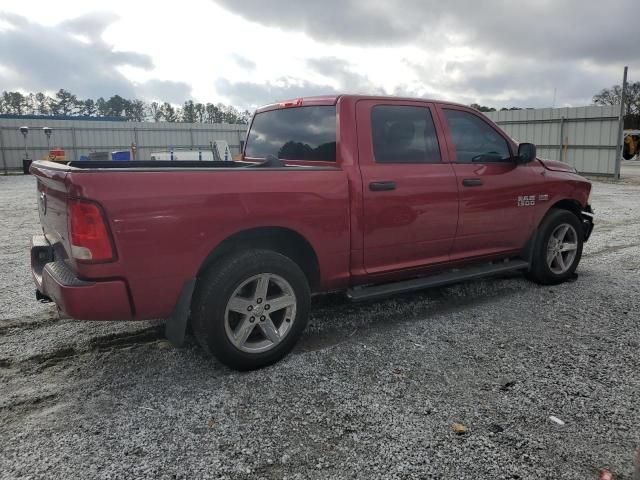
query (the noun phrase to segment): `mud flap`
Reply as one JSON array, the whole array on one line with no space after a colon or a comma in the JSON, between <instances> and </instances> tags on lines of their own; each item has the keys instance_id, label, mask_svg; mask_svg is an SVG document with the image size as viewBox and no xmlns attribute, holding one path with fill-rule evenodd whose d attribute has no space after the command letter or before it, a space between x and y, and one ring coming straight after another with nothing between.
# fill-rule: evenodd
<instances>
[{"instance_id":1,"label":"mud flap","mask_svg":"<svg viewBox=\"0 0 640 480\"><path fill-rule=\"evenodd\" d=\"M176 347L181 347L184 342L187 324L190 313L191 300L196 282L195 278L187 281L184 286L176 304L175 308L171 316L167 321L165 325L165 335L169 342Z\"/></svg>"},{"instance_id":2,"label":"mud flap","mask_svg":"<svg viewBox=\"0 0 640 480\"><path fill-rule=\"evenodd\" d=\"M522 251L521 257L528 262L528 266L527 270L531 272L531 267L533 263L533 258L535 246L538 238L538 229L537 227L529 238Z\"/></svg>"}]
</instances>

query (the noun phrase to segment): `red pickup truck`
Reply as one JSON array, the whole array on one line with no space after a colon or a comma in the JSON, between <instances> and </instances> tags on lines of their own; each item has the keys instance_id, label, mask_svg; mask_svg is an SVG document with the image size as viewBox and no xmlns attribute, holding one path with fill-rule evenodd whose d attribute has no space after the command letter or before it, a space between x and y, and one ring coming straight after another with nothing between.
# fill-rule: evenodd
<instances>
[{"instance_id":1,"label":"red pickup truck","mask_svg":"<svg viewBox=\"0 0 640 480\"><path fill-rule=\"evenodd\" d=\"M303 98L258 108L249 127L241 162L140 161L124 162L34 162L30 170L36 177L43 234L33 238L32 268L39 299L52 300L71 317L90 320L115 320L167 318L167 336L180 345L188 322L201 346L234 369L252 369L275 362L291 350L307 324L311 294L343 290L355 302L510 271L520 271L536 282L553 285L573 276L594 223L588 201L591 185L567 164L537 158L534 144L517 144L482 114L463 105L419 99L344 95Z\"/></svg>"}]
</instances>

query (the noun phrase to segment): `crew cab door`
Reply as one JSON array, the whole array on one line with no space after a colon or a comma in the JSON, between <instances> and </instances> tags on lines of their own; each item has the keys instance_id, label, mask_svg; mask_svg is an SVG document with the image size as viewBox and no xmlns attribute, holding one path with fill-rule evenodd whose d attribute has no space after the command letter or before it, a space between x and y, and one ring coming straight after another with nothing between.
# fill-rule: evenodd
<instances>
[{"instance_id":1,"label":"crew cab door","mask_svg":"<svg viewBox=\"0 0 640 480\"><path fill-rule=\"evenodd\" d=\"M531 234L534 209L538 187L542 181L529 165L518 165L515 161L515 147L505 134L494 126L480 113L458 106L439 105L438 110L446 135L448 146L447 158L452 162L460 195L460 204L458 229L451 253L451 260L503 253L521 249Z\"/></svg>"},{"instance_id":2,"label":"crew cab door","mask_svg":"<svg viewBox=\"0 0 640 480\"><path fill-rule=\"evenodd\" d=\"M443 161L444 147L438 139L442 132L432 104L416 101L372 100L359 100L356 107L359 162L363 184L363 263L367 274L373 274L424 266L447 261L455 235L458 217L458 190L455 174L451 165Z\"/></svg>"}]
</instances>

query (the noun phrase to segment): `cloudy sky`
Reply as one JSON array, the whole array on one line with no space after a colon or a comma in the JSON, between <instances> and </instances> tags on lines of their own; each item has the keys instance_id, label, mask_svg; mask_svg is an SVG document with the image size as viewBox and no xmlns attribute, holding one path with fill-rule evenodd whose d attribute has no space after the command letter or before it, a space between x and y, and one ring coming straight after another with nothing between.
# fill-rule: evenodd
<instances>
[{"instance_id":1,"label":"cloudy sky","mask_svg":"<svg viewBox=\"0 0 640 480\"><path fill-rule=\"evenodd\" d=\"M0 90L53 91L63 87L82 97L121 96L180 103L189 98L204 102L222 102L245 108L299 96L338 92L395 94L443 99L494 106L544 107L555 106L587 105L601 88L620 83L623 65L630 65L630 79L640 79L640 58L638 21L623 25L627 13L637 19L637 0L526 0L444 0L189 0L162 2L126 0L40 1L0 1Z\"/></svg>"}]
</instances>

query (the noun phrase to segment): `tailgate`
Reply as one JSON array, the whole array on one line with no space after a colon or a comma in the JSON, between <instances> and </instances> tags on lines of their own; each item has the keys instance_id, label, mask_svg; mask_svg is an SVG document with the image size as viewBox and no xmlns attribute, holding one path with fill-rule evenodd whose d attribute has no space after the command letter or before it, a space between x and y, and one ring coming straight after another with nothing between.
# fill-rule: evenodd
<instances>
[{"instance_id":1,"label":"tailgate","mask_svg":"<svg viewBox=\"0 0 640 480\"><path fill-rule=\"evenodd\" d=\"M44 164L39 162L32 164L31 171L37 181L37 201L40 220L44 234L48 242L54 247L55 257L59 259L66 259L70 250L68 235L67 214L67 189L66 180L67 172L63 169L49 168Z\"/></svg>"}]
</instances>

